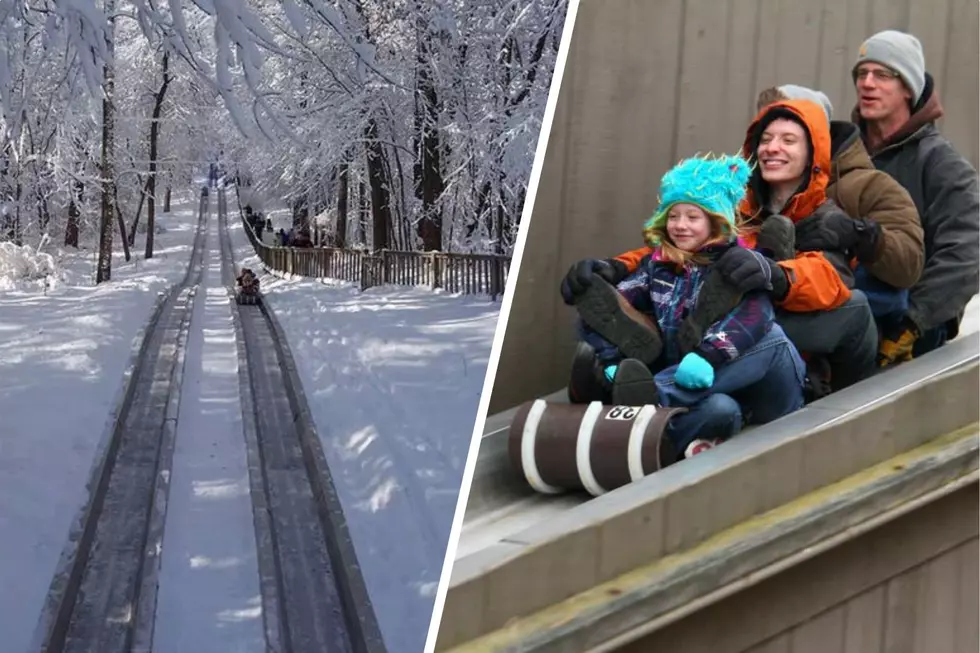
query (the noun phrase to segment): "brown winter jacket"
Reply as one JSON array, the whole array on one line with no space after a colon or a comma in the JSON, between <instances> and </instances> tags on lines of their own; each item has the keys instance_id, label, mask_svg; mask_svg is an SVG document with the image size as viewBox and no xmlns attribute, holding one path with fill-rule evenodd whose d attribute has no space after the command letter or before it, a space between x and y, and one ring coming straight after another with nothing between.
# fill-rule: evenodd
<instances>
[{"instance_id":1,"label":"brown winter jacket","mask_svg":"<svg viewBox=\"0 0 980 653\"><path fill-rule=\"evenodd\" d=\"M826 194L851 217L871 219L882 228L874 261L865 265L877 279L898 288L910 288L919 280L924 264L924 236L918 212L909 193L890 175L875 168L860 136L860 129L851 122L831 121L832 157L830 179Z\"/></svg>"}]
</instances>

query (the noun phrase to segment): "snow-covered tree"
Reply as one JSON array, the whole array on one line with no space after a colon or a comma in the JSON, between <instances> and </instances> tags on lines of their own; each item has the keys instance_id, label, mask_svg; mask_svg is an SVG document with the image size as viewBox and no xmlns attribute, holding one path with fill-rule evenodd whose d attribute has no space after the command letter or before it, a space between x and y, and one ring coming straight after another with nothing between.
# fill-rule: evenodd
<instances>
[{"instance_id":1,"label":"snow-covered tree","mask_svg":"<svg viewBox=\"0 0 980 653\"><path fill-rule=\"evenodd\" d=\"M326 225L336 246L509 253L516 233L565 15L567 0L285 0L275 3L258 0L168 0L0 0L0 238L18 241L54 233L69 246L94 245L102 224L103 242L126 248L145 232L144 256L152 256L152 219L171 187L186 186L220 150L228 166L252 179L254 191L290 202L297 226Z\"/></svg>"}]
</instances>

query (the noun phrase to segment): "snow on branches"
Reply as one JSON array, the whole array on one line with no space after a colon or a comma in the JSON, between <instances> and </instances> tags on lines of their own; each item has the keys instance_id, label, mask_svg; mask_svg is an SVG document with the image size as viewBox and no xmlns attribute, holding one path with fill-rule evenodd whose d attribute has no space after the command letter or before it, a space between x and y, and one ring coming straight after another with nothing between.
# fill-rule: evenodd
<instances>
[{"instance_id":1,"label":"snow on branches","mask_svg":"<svg viewBox=\"0 0 980 653\"><path fill-rule=\"evenodd\" d=\"M337 243L353 246L509 253L515 238L566 11L568 0L286 0L276 3L253 0L115 0L111 28L105 4L96 0L0 0L0 240L65 227L70 211L78 212L82 233L91 230L97 215L103 81L110 66L113 76L115 182L118 209L130 222L142 207L148 174L150 122L158 124L157 188L185 185L218 157L229 170L249 176L257 189L290 202L297 220L331 225Z\"/></svg>"}]
</instances>

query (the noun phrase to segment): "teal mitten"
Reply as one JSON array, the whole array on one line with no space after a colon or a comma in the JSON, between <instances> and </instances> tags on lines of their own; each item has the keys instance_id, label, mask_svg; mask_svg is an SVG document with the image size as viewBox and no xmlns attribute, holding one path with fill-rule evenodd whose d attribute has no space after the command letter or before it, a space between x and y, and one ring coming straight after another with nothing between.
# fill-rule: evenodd
<instances>
[{"instance_id":1,"label":"teal mitten","mask_svg":"<svg viewBox=\"0 0 980 653\"><path fill-rule=\"evenodd\" d=\"M676 384L689 389L702 389L712 387L714 380L714 370L710 363L698 354L691 352L684 357L676 370L674 379Z\"/></svg>"},{"instance_id":2,"label":"teal mitten","mask_svg":"<svg viewBox=\"0 0 980 653\"><path fill-rule=\"evenodd\" d=\"M614 364L605 366L604 370L604 374L607 380L610 382L614 381L618 368L618 364Z\"/></svg>"}]
</instances>

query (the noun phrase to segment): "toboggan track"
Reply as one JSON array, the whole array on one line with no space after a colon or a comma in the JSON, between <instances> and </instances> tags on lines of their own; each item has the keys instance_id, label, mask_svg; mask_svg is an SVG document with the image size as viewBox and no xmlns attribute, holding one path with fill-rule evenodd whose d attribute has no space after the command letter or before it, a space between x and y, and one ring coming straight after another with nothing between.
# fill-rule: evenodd
<instances>
[{"instance_id":1,"label":"toboggan track","mask_svg":"<svg viewBox=\"0 0 980 653\"><path fill-rule=\"evenodd\" d=\"M195 296L202 277L207 230L208 197L200 197L198 224L188 270L183 280L161 295L145 329L136 338L140 344L125 374L122 395L97 452L87 488L90 496L73 524L53 578L30 649L47 653L103 653L147 651L151 649L158 577L186 345Z\"/></svg>"},{"instance_id":2,"label":"toboggan track","mask_svg":"<svg viewBox=\"0 0 980 653\"><path fill-rule=\"evenodd\" d=\"M385 649L342 511L288 343L274 315L262 300L258 305L232 305L238 351L240 384L267 640L269 650L289 652L351 651L355 653L383 653ZM218 215L220 224L223 280L228 289L234 286L236 273L228 229L227 200L223 189L218 191Z\"/></svg>"}]
</instances>

